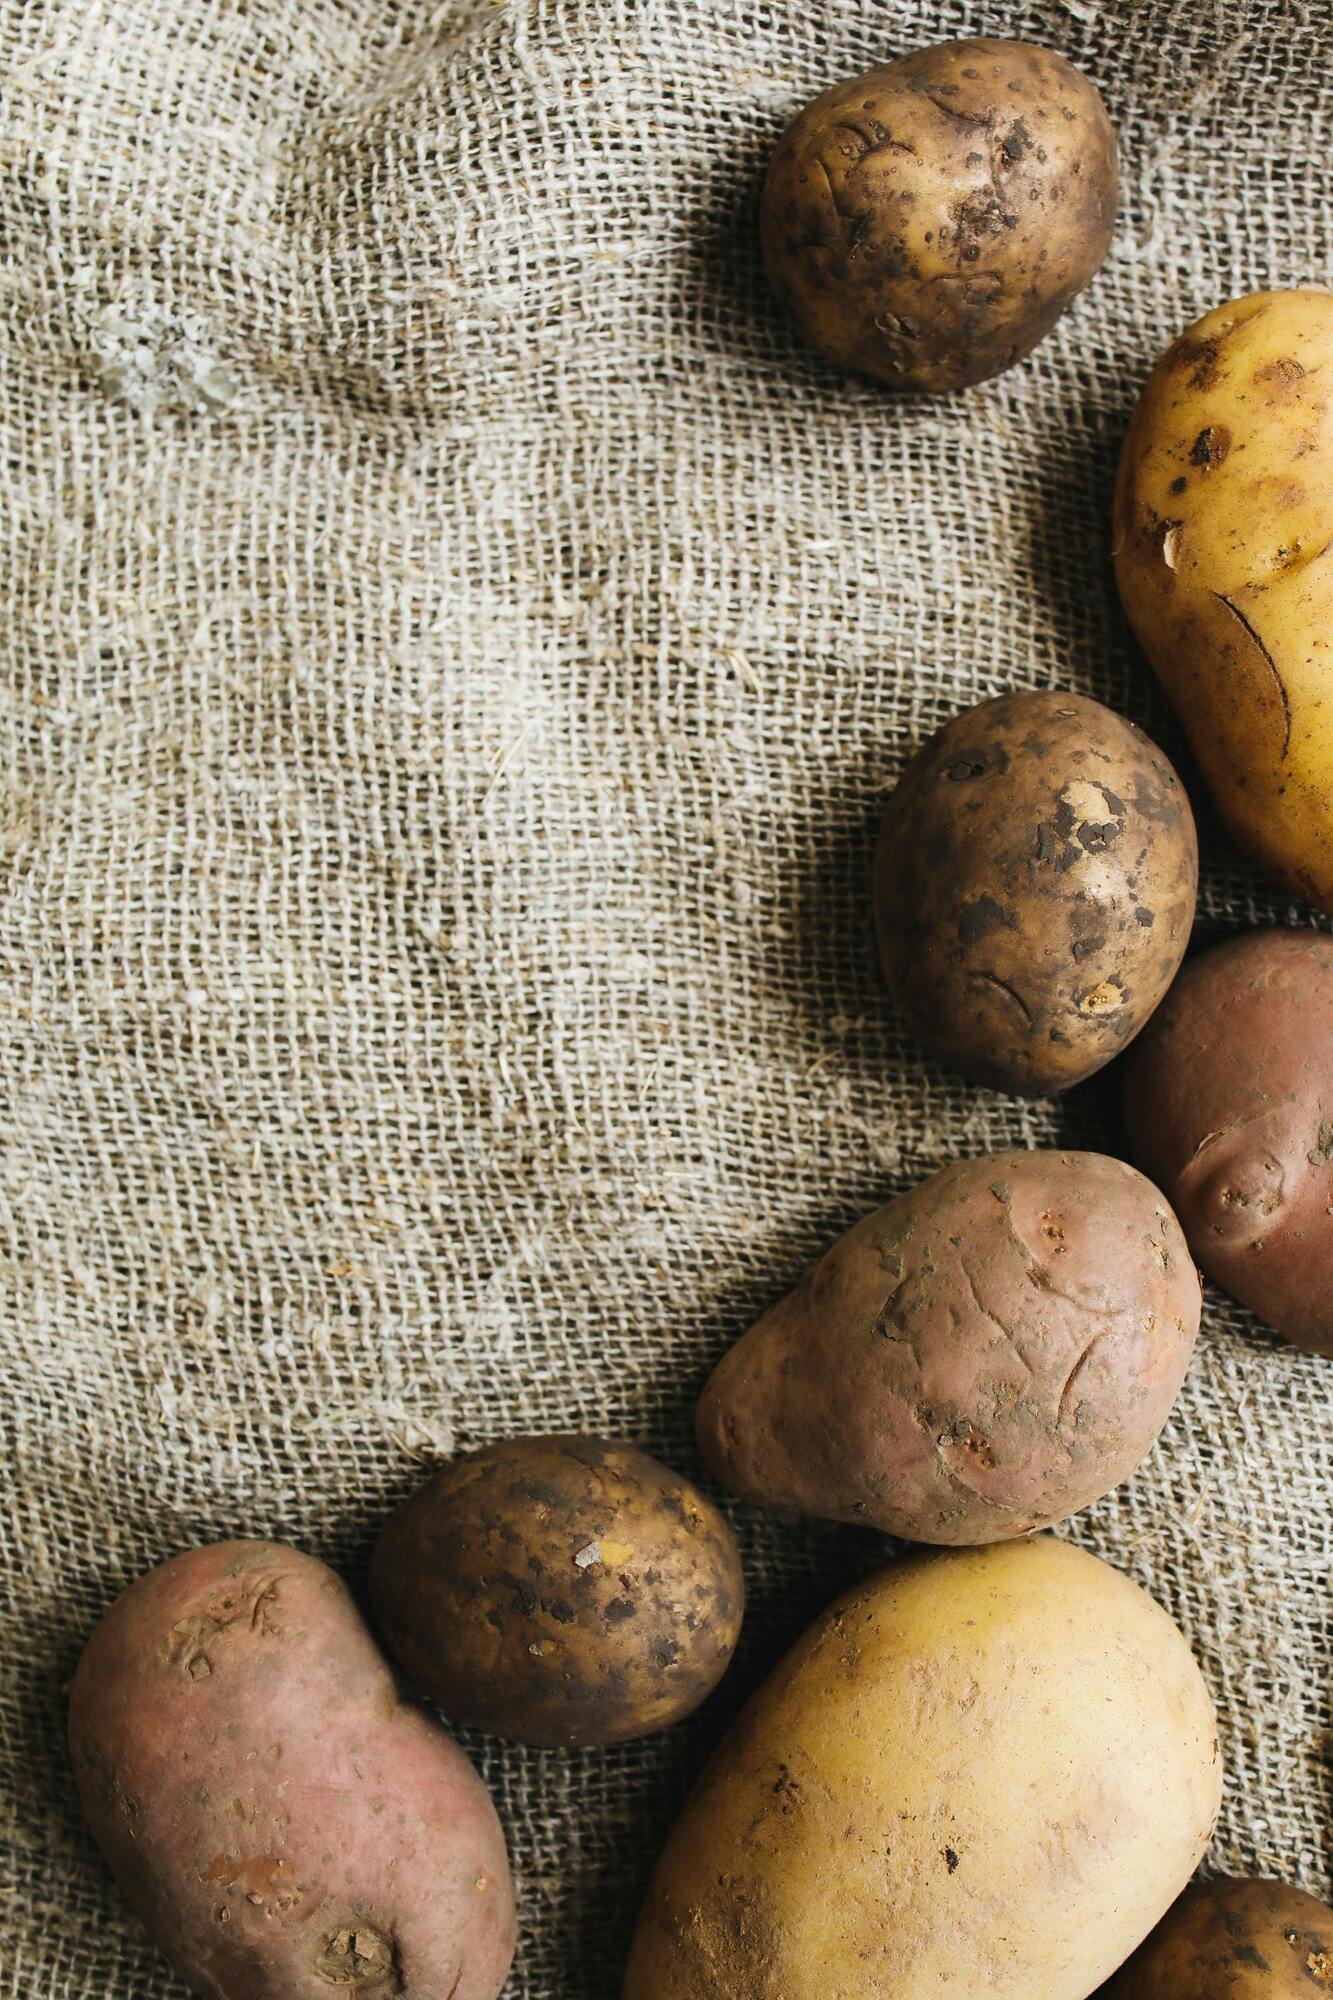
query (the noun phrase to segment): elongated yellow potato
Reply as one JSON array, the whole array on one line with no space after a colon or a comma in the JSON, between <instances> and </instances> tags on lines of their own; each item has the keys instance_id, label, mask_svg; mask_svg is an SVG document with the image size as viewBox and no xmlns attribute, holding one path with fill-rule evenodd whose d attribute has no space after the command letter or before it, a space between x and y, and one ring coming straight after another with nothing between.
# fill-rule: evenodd
<instances>
[{"instance_id":1,"label":"elongated yellow potato","mask_svg":"<svg viewBox=\"0 0 1333 2000\"><path fill-rule=\"evenodd\" d=\"M633 1946L624 2000L1073 2000L1084 2000L1140 1943L1188 1881L1207 1844L1219 1801L1220 1765L1210 1698L1182 1635L1164 1612L1131 1581L1090 1554L1047 1537L896 1564L841 1598L810 1630L751 1702L672 1831Z\"/></svg>"},{"instance_id":2,"label":"elongated yellow potato","mask_svg":"<svg viewBox=\"0 0 1333 2000\"><path fill-rule=\"evenodd\" d=\"M1185 729L1219 810L1237 842L1296 894L1327 911L1333 908L1333 292L1308 289L1258 294L1216 309L1168 349L1149 378L1125 443L1116 500L1116 568L1126 612Z\"/></svg>"}]
</instances>

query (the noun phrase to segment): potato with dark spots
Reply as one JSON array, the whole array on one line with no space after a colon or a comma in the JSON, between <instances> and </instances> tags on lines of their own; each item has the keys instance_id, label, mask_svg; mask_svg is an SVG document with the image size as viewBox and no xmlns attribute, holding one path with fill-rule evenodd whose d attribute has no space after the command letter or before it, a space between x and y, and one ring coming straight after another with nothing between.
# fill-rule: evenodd
<instances>
[{"instance_id":1,"label":"potato with dark spots","mask_svg":"<svg viewBox=\"0 0 1333 2000\"><path fill-rule=\"evenodd\" d=\"M1179 1629L1138 1585L1088 1553L1045 1536L988 1549L917 1558L880 1571L839 1600L815 1623L754 1697L708 1767L665 1846L631 1952L623 2000L1076 2000L1084 2000L1138 1944L1185 1885L1206 1848L1218 1806L1221 1774L1215 1723L1206 1687Z\"/></svg>"},{"instance_id":2,"label":"potato with dark spots","mask_svg":"<svg viewBox=\"0 0 1333 2000\"><path fill-rule=\"evenodd\" d=\"M379 1631L403 1670L451 1717L530 1744L560 1746L618 1743L664 1729L688 1714L711 1692L731 1661L744 1609L744 1583L735 1539L717 1508L690 1484L635 1447L581 1435L509 1439L445 1466L389 1519L371 1563L371 1594Z\"/></svg>"},{"instance_id":3,"label":"potato with dark spots","mask_svg":"<svg viewBox=\"0 0 1333 2000\"><path fill-rule=\"evenodd\" d=\"M1084 1080L1114 1058L1143 1026L1168 989L1188 943L1197 893L1197 838L1188 799L1170 762L1140 730L1093 700L1062 692L1017 692L986 701L954 717L916 754L888 802L875 865L875 908L882 965L905 1019L926 1050L973 1081L1027 1094L1055 1093Z\"/></svg>"},{"instance_id":4,"label":"potato with dark spots","mask_svg":"<svg viewBox=\"0 0 1333 2000\"><path fill-rule=\"evenodd\" d=\"M1333 291L1303 289L1256 294L1214 310L1166 351L1149 378L1125 441L1115 503L1115 560L1120 590L1130 622L1183 725L1216 805L1236 842L1296 896L1333 913Z\"/></svg>"},{"instance_id":5,"label":"potato with dark spots","mask_svg":"<svg viewBox=\"0 0 1333 2000\"><path fill-rule=\"evenodd\" d=\"M703 1457L718 1478L750 1499L877 1528L923 1543L978 1544L1025 1535L1075 1512L1126 1478L1149 1450L1174 1404L1197 1336L1200 1287L1178 1224L1156 1189L1125 1163L1095 1154L1034 1152L994 1155L950 1165L854 1227L721 1361L698 1408L698 1436Z\"/></svg>"},{"instance_id":6,"label":"potato with dark spots","mask_svg":"<svg viewBox=\"0 0 1333 2000\"><path fill-rule=\"evenodd\" d=\"M1059 55L1023 43L984 38L932 46L825 91L802 110L784 132L771 162L762 202L762 244L770 280L809 343L832 362L898 386L939 393L976 383L1005 370L1032 350L1099 268L1110 245L1118 188L1115 136L1095 87Z\"/></svg>"},{"instance_id":7,"label":"potato with dark spots","mask_svg":"<svg viewBox=\"0 0 1333 2000\"><path fill-rule=\"evenodd\" d=\"M328 2000L342 1992L379 2000L497 2000L516 1944L514 1904L503 1834L489 1796L459 1747L424 1714L400 1702L391 1673L343 1584L327 1566L289 1546L264 1542L231 1542L189 1551L140 1578L113 1605L89 1640L74 1678L70 1710L71 1754L85 1815L130 1903L197 1992L211 2000Z\"/></svg>"},{"instance_id":8,"label":"potato with dark spots","mask_svg":"<svg viewBox=\"0 0 1333 2000\"><path fill-rule=\"evenodd\" d=\"M1222 1878L1189 1887L1142 1946L1101 1992L1100 2000L1313 2000L1333 1994L1333 1909L1297 1888L1275 1880Z\"/></svg>"},{"instance_id":9,"label":"potato with dark spots","mask_svg":"<svg viewBox=\"0 0 1333 2000\"><path fill-rule=\"evenodd\" d=\"M1123 1075L1123 1103L1131 1157L1160 1183L1178 1213L1192 1252L1203 1271L1293 1345L1317 1354L1333 1355L1333 937L1311 930L1277 929L1243 934L1210 948L1187 963L1168 998L1127 1060Z\"/></svg>"}]
</instances>

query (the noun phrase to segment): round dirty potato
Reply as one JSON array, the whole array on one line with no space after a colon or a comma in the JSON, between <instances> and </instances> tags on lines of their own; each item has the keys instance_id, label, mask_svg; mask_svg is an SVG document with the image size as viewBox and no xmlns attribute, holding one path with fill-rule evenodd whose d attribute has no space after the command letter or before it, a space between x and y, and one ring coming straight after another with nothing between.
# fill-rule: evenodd
<instances>
[{"instance_id":1,"label":"round dirty potato","mask_svg":"<svg viewBox=\"0 0 1333 2000\"><path fill-rule=\"evenodd\" d=\"M1236 841L1295 895L1333 913L1333 292L1311 289L1257 294L1220 307L1196 324L1166 352L1149 378L1124 445L1115 505L1115 552L1118 581L1129 620L1180 718L1217 807Z\"/></svg>"},{"instance_id":2,"label":"round dirty potato","mask_svg":"<svg viewBox=\"0 0 1333 2000\"><path fill-rule=\"evenodd\" d=\"M1103 1990L1100 2000L1315 2000L1333 1993L1333 1909L1296 1888L1270 1880L1220 1879L1189 1887L1145 1943Z\"/></svg>"},{"instance_id":3,"label":"round dirty potato","mask_svg":"<svg viewBox=\"0 0 1333 2000\"><path fill-rule=\"evenodd\" d=\"M325 2000L342 1991L407 2000L497 2000L514 1954L515 1914L504 1840L491 1800L461 1751L440 1728L398 1698L392 1675L342 1582L320 1562L285 1545L244 1541L191 1550L143 1576L118 1599L89 1640L74 1678L70 1710L70 1750L85 1815L130 1903L199 1994L211 2000Z\"/></svg>"},{"instance_id":4,"label":"round dirty potato","mask_svg":"<svg viewBox=\"0 0 1333 2000\"><path fill-rule=\"evenodd\" d=\"M1124 1066L1123 1101L1130 1154L1162 1187L1176 1209L1194 1256L1208 1277L1247 1306L1290 1343L1312 1352L1333 1356L1333 938L1313 931L1278 929L1245 934L1208 949L1190 961Z\"/></svg>"},{"instance_id":5,"label":"round dirty potato","mask_svg":"<svg viewBox=\"0 0 1333 2000\"><path fill-rule=\"evenodd\" d=\"M1025 1535L1075 1512L1126 1478L1152 1446L1174 1403L1193 1349L1200 1319L1200 1287L1180 1227L1156 1189L1125 1163L1095 1154L1030 1151L951 1164L856 1226L722 1359L700 1403L697 1424L701 1452L716 1477L749 1498L938 1544L978 1544Z\"/></svg>"},{"instance_id":6,"label":"round dirty potato","mask_svg":"<svg viewBox=\"0 0 1333 2000\"><path fill-rule=\"evenodd\" d=\"M894 385L933 392L960 388L998 374L1032 351L1102 264L1110 244L1118 193L1116 141L1095 86L1059 55L1021 42L982 38L932 46L828 89L804 108L786 129L772 159L762 202L762 245L770 280L811 346L835 363Z\"/></svg>"},{"instance_id":7,"label":"round dirty potato","mask_svg":"<svg viewBox=\"0 0 1333 2000\"><path fill-rule=\"evenodd\" d=\"M664 1729L690 1712L711 1692L731 1660L743 1613L744 1583L735 1539L719 1511L687 1482L636 1448L587 1436L514 1438L442 1467L388 1522L373 1557L370 1592L380 1633L407 1675L451 1717L530 1744L556 1746L617 1743Z\"/></svg>"},{"instance_id":8,"label":"round dirty potato","mask_svg":"<svg viewBox=\"0 0 1333 2000\"><path fill-rule=\"evenodd\" d=\"M1206 1848L1219 1802L1221 1769L1210 1698L1181 1632L1139 1586L1090 1554L1047 1537L899 1563L864 1581L819 1618L753 1699L711 1763L668 1840L632 1947L623 2000L1085 2000L1151 1929L1186 1883Z\"/></svg>"},{"instance_id":9,"label":"round dirty potato","mask_svg":"<svg viewBox=\"0 0 1333 2000\"><path fill-rule=\"evenodd\" d=\"M1151 1015L1174 978L1190 936L1197 891L1197 840L1190 806L1172 765L1141 731L1093 700L1061 692L1019 692L988 700L954 717L916 754L888 802L876 858L875 907L882 964L905 1020L928 1052L975 1082L1029 1095L1058 1092L1091 1076L1122 1051Z\"/></svg>"}]
</instances>

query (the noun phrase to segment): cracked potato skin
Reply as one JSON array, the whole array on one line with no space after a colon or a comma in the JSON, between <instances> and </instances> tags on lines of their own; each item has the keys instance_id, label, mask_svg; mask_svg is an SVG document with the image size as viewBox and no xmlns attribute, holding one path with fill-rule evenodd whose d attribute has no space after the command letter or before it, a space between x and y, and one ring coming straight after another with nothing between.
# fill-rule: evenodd
<instances>
[{"instance_id":1,"label":"cracked potato skin","mask_svg":"<svg viewBox=\"0 0 1333 2000\"><path fill-rule=\"evenodd\" d=\"M490 1797L462 1752L426 1715L400 1702L392 1675L341 1580L321 1562L285 1545L243 1540L188 1551L139 1578L113 1605L90 1638L76 1671L70 1705L71 1754L85 1816L129 1902L196 1991L210 2000L331 2000L340 1992L399 2000L497 2000L513 1957L516 1919L504 1838Z\"/></svg>"},{"instance_id":2,"label":"cracked potato skin","mask_svg":"<svg viewBox=\"0 0 1333 2000\"><path fill-rule=\"evenodd\" d=\"M1239 935L1189 960L1162 1007L1128 1057L1121 1084L1130 1156L1161 1185L1177 1211L1193 1255L1208 1277L1252 1310L1289 1343L1313 1353L1333 1356L1333 937L1311 930L1279 929Z\"/></svg>"},{"instance_id":3,"label":"cracked potato skin","mask_svg":"<svg viewBox=\"0 0 1333 2000\"><path fill-rule=\"evenodd\" d=\"M1214 801L1234 840L1292 893L1329 913L1333 908L1333 292L1311 289L1255 294L1210 312L1170 347L1150 375L1124 443L1115 502L1115 562L1128 620L1182 722Z\"/></svg>"},{"instance_id":4,"label":"cracked potato skin","mask_svg":"<svg viewBox=\"0 0 1333 2000\"><path fill-rule=\"evenodd\" d=\"M1201 1289L1180 1228L1158 1191L1125 1163L1097 1154L1030 1151L953 1163L856 1225L722 1360L699 1403L699 1447L714 1476L752 1500L864 1525L920 1542L965 1545L1022 1536L1072 1514L1126 1478L1150 1449L1176 1400L1198 1333Z\"/></svg>"},{"instance_id":5,"label":"cracked potato skin","mask_svg":"<svg viewBox=\"0 0 1333 2000\"><path fill-rule=\"evenodd\" d=\"M875 911L883 970L905 1019L926 1051L974 1082L1028 1095L1055 1093L1081 1082L1111 1061L1142 1028L1170 986L1188 943L1197 896L1198 842L1188 798L1170 762L1139 729L1094 700L1061 692L1016 692L981 703L950 719L913 758L885 808L875 867Z\"/></svg>"},{"instance_id":6,"label":"cracked potato skin","mask_svg":"<svg viewBox=\"0 0 1333 2000\"><path fill-rule=\"evenodd\" d=\"M1333 1910L1312 1896L1283 1882L1258 1879L1218 1879L1189 1887L1137 1953L1102 1990L1099 2000L1315 2000L1333 1993Z\"/></svg>"},{"instance_id":7,"label":"cracked potato skin","mask_svg":"<svg viewBox=\"0 0 1333 2000\"><path fill-rule=\"evenodd\" d=\"M817 1621L754 1697L718 1751L668 1839L631 1950L624 2000L969 2000L1084 2000L1145 1936L1186 1883L1206 1848L1219 1802L1221 1770L1210 1697L1181 1632L1142 1589L1098 1558L1049 1537L895 1563L844 1596Z\"/></svg>"},{"instance_id":8,"label":"cracked potato skin","mask_svg":"<svg viewBox=\"0 0 1333 2000\"><path fill-rule=\"evenodd\" d=\"M630 1445L573 1434L506 1440L441 1468L387 1523L372 1559L371 1596L378 1628L406 1674L450 1716L511 1739L544 1746L611 1745L665 1729L698 1707L729 1666L744 1610L744 1582L736 1541L718 1509L683 1478Z\"/></svg>"},{"instance_id":9,"label":"cracked potato skin","mask_svg":"<svg viewBox=\"0 0 1333 2000\"><path fill-rule=\"evenodd\" d=\"M784 131L771 162L761 206L762 247L769 279L810 345L833 362L897 386L937 393L977 383L1004 371L1033 349L1099 268L1109 248L1119 192L1115 136L1096 88L1061 56L1021 42L982 38L932 46L828 89L804 108Z\"/></svg>"}]
</instances>

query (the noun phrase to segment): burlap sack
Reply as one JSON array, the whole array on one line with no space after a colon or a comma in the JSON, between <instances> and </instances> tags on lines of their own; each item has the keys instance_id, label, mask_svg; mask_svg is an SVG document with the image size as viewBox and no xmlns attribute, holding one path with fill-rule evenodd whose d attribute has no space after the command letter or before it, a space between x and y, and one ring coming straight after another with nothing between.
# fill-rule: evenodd
<instances>
[{"instance_id":1,"label":"burlap sack","mask_svg":"<svg viewBox=\"0 0 1333 2000\"><path fill-rule=\"evenodd\" d=\"M977 0L487 0L0 0L4 588L3 972L3 1833L0 1992L20 2000L161 2000L184 1993L127 1916L75 1813L63 1746L64 1693L84 1635L120 1586L185 1543L242 1532L288 1537L360 1574L375 1525L433 1457L526 1427L607 1428L692 1468L689 1407L710 1361L855 1215L955 1155L1017 1143L1115 1143L1102 1089L1044 1106L976 1092L922 1063L898 1033L872 961L866 875L877 806L916 739L959 706L1015 684L1087 690L1181 744L1119 615L1108 560L1113 460L1138 383L1167 337L1224 295L1331 275L1328 0L1081 0L1009 6ZM1127 204L1107 269L1034 360L979 392L921 404L834 376L800 349L771 307L755 260L755 198L768 149L789 111L823 84L925 41L985 29L1060 47L1102 85L1123 138ZM1230 1776L1213 1863L1328 1888L1329 1367L1291 1353L1214 1296L1197 1360L1163 1444L1134 1478L1069 1530L1146 1583L1189 1631L1219 1704ZM525 1930L511 1993L527 2000L610 2000L657 1840L724 1721L813 1611L886 1552L881 1538L737 1510L754 1592L744 1651L723 1694L669 1738L606 1754L544 1755L468 1739L507 1818ZM1205 810L1204 930L1290 915L1230 849Z\"/></svg>"}]
</instances>

